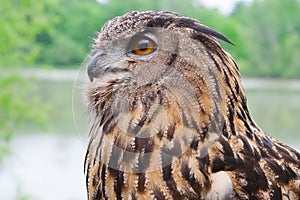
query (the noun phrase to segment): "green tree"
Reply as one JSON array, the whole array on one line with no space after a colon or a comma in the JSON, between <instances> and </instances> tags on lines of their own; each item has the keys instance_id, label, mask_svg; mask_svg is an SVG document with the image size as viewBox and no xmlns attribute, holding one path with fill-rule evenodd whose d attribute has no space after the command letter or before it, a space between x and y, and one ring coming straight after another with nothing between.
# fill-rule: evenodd
<instances>
[{"instance_id":1,"label":"green tree","mask_svg":"<svg viewBox=\"0 0 300 200\"><path fill-rule=\"evenodd\" d=\"M50 24L56 20L43 13L47 10L52 10L52 6L55 5L55 1L47 0L42 2L26 0L2 0L0 10L1 14L0 23L0 82L0 162L7 153L9 143L16 129L20 127L23 123L33 122L32 123L42 124L46 121L47 111L46 107L39 99L39 98L32 95L35 89L29 80L22 79L17 69L12 67L16 66L22 66L34 63L40 51L40 47L36 40L43 32L51 33L52 27Z\"/></svg>"},{"instance_id":2,"label":"green tree","mask_svg":"<svg viewBox=\"0 0 300 200\"><path fill-rule=\"evenodd\" d=\"M298 57L300 49L299 43L300 27L298 20L300 16L300 2L296 0L289 0L285 1L277 0L267 0L259 1L257 0L248 6L241 4L238 6L232 16L241 25L240 34L245 46L245 53L242 58L244 60L242 69L249 75L255 75L275 77L299 77L300 71L299 59Z\"/></svg>"},{"instance_id":3,"label":"green tree","mask_svg":"<svg viewBox=\"0 0 300 200\"><path fill-rule=\"evenodd\" d=\"M56 0L33 1L35 0L2 0L0 10L1 14L0 23L0 58L1 56L0 65L5 66L22 66L35 63L42 47L36 42L43 33L51 34L54 28L54 25L57 20L55 16L52 12L56 4Z\"/></svg>"},{"instance_id":4,"label":"green tree","mask_svg":"<svg viewBox=\"0 0 300 200\"><path fill-rule=\"evenodd\" d=\"M42 44L41 52L38 58L38 63L45 63L57 66L58 67L62 66L66 67L70 66L78 68L88 52L89 52L93 37L95 36L100 27L107 18L107 14L105 14L100 4L93 0L82 1L78 0L73 0L71 4L69 0L59 0L58 4L55 11L58 21L54 29L47 42ZM52 10L48 11L52 13Z\"/></svg>"},{"instance_id":5,"label":"green tree","mask_svg":"<svg viewBox=\"0 0 300 200\"><path fill-rule=\"evenodd\" d=\"M126 1L122 0L108 0L103 3L99 3L95 0L82 1L78 0L46 0L42 1L26 0L2 0L0 10L2 16L0 20L0 65L10 66L39 65L37 66L49 65L57 67L79 67L90 49L92 39L107 20L129 11L160 10L174 11L197 19L228 37L236 46L234 47L227 44L223 44L226 50L230 52L237 61L243 74L250 76L289 77L300 77L300 63L298 57L300 49L299 41L300 31L298 20L300 16L300 0L255 0L251 3L238 3L233 13L228 16L221 13L215 9L208 9L202 6L201 0L163 0L159 1L137 0Z\"/></svg>"},{"instance_id":6,"label":"green tree","mask_svg":"<svg viewBox=\"0 0 300 200\"><path fill-rule=\"evenodd\" d=\"M44 126L47 118L48 106L44 103L42 103L38 97L32 95L35 90L33 85L31 85L29 80L21 79L17 72L9 72L4 68L0 66L0 86L1 90L0 97L0 163L5 155L7 154L9 149L8 146L11 139L16 129L21 127L25 123L35 123Z\"/></svg>"}]
</instances>

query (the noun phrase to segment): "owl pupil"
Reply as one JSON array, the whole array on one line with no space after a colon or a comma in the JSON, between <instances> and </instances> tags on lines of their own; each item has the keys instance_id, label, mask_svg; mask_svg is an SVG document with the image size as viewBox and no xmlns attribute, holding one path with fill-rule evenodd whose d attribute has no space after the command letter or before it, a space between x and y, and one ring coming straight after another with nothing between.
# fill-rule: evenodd
<instances>
[{"instance_id":1,"label":"owl pupil","mask_svg":"<svg viewBox=\"0 0 300 200\"><path fill-rule=\"evenodd\" d=\"M139 50L142 51L146 51L149 47L149 41L147 40L141 40L140 42L139 40L138 47L139 45Z\"/></svg>"}]
</instances>

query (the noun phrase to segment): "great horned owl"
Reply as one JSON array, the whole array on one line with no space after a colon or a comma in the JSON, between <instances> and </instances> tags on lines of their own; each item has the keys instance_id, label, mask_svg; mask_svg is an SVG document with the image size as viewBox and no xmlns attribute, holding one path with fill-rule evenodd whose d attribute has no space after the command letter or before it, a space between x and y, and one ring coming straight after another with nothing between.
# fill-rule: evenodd
<instances>
[{"instance_id":1,"label":"great horned owl","mask_svg":"<svg viewBox=\"0 0 300 200\"><path fill-rule=\"evenodd\" d=\"M132 12L108 21L95 39L92 51L86 62L87 71L90 81L86 90L91 126L89 136L89 143L85 163L86 180L89 200L106 199L202 199L210 200L223 199L300 199L300 154L291 148L277 141L264 133L252 119L248 111L246 100L237 65L229 54L224 51L216 39L220 39L230 43L226 37L195 20L175 13L158 11Z\"/></svg>"}]
</instances>

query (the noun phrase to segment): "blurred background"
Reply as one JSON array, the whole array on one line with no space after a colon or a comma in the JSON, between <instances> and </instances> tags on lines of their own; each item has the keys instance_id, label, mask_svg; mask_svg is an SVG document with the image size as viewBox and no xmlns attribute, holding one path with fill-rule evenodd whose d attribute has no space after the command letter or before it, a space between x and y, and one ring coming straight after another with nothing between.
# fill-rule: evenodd
<instances>
[{"instance_id":1,"label":"blurred background","mask_svg":"<svg viewBox=\"0 0 300 200\"><path fill-rule=\"evenodd\" d=\"M82 89L86 77L80 65L90 50L92 39L108 19L132 10L162 10L175 11L198 20L227 36L236 45L221 44L234 57L239 66L248 99L249 108L255 120L267 134L300 150L300 20L300 0L163 0L157 1L135 0L42 0L1 0L0 13L0 200L46 200L50 199L73 200L86 199L83 165L88 128L86 111L82 101Z\"/></svg>"}]
</instances>

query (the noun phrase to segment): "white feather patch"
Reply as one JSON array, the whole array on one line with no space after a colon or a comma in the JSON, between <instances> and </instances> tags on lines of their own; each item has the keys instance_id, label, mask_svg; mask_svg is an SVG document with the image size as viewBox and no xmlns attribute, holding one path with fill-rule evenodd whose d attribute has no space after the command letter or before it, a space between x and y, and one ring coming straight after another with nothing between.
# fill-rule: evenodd
<instances>
[{"instance_id":1,"label":"white feather patch","mask_svg":"<svg viewBox=\"0 0 300 200\"><path fill-rule=\"evenodd\" d=\"M233 196L234 196L234 194L232 182L230 177L227 172L221 171L220 172L214 173L211 176L212 185L211 190L208 195L207 194L206 200L219 200L228 199Z\"/></svg>"}]
</instances>

